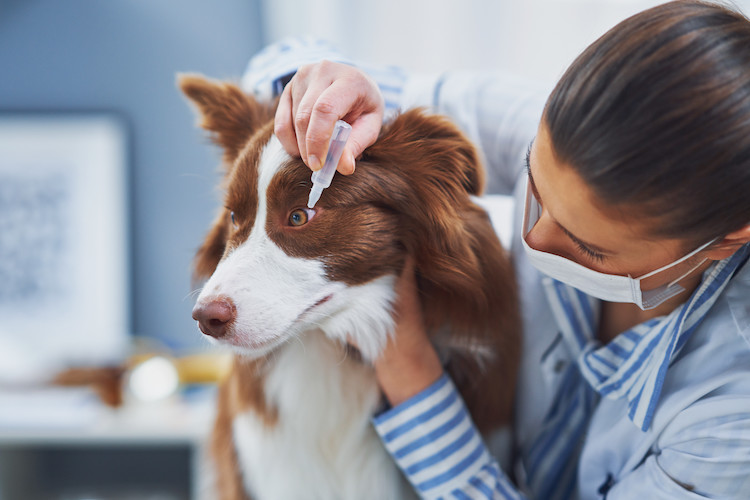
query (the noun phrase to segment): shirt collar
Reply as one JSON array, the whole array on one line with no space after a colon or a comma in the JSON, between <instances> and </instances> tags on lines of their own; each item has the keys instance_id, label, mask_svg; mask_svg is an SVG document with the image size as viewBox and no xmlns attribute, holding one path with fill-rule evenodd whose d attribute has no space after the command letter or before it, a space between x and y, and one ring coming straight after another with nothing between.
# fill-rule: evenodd
<instances>
[{"instance_id":1,"label":"shirt collar","mask_svg":"<svg viewBox=\"0 0 750 500\"><path fill-rule=\"evenodd\" d=\"M747 259L750 254L750 244L745 246L730 257L716 263L704 274L702 282L687 301L666 316L655 318L640 324L620 334L604 347L596 339L600 302L576 289L550 278L543 279L548 300L563 338L576 359L580 370L585 379L601 396L613 399L625 398L628 402L628 416L635 425L644 431L650 427L669 364L709 311L734 274Z\"/></svg>"}]
</instances>

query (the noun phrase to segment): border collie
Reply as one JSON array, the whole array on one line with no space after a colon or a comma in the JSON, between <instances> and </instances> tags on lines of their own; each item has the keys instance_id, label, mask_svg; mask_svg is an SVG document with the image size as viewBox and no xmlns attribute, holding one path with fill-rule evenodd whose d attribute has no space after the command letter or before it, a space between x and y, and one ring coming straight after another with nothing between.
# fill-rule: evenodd
<instances>
[{"instance_id":1,"label":"border collie","mask_svg":"<svg viewBox=\"0 0 750 500\"><path fill-rule=\"evenodd\" d=\"M401 499L415 495L384 448L370 421L383 403L371 363L381 351L394 328L394 286L409 257L413 260L425 325L446 369L459 389L479 430L486 435L509 424L520 348L516 293L512 268L486 213L471 199L483 191L484 176L475 147L448 119L418 110L406 111L384 126L379 138L357 161L354 175L338 175L313 209L307 208L311 172L302 161L287 154L273 133L273 107L259 103L232 84L184 74L178 84L198 110L200 124L223 150L225 202L196 256L195 279L206 280L193 311L201 331L215 343L229 346L235 353L232 371L220 387L217 414L211 446L218 499Z\"/></svg>"}]
</instances>

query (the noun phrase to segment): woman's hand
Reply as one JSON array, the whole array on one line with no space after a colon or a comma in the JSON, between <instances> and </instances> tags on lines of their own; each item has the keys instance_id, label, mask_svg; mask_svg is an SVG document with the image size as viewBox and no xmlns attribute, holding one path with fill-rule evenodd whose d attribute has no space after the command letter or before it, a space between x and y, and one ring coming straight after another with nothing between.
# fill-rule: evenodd
<instances>
[{"instance_id":1,"label":"woman's hand","mask_svg":"<svg viewBox=\"0 0 750 500\"><path fill-rule=\"evenodd\" d=\"M293 156L300 156L312 170L320 169L327 153L328 145L336 121L341 119L352 125L352 130L337 169L341 174L350 174L354 172L356 158L377 139L382 123L385 102L375 82L359 69L343 64L323 61L318 63L301 67L283 91L275 116L275 133L286 151Z\"/></svg>"},{"instance_id":2,"label":"woman's hand","mask_svg":"<svg viewBox=\"0 0 750 500\"><path fill-rule=\"evenodd\" d=\"M394 335L390 338L382 354L374 363L377 380L384 394L392 406L400 404L433 384L442 374L442 366L436 352L425 331L416 282L413 260L409 258L397 284L396 322Z\"/></svg>"}]
</instances>

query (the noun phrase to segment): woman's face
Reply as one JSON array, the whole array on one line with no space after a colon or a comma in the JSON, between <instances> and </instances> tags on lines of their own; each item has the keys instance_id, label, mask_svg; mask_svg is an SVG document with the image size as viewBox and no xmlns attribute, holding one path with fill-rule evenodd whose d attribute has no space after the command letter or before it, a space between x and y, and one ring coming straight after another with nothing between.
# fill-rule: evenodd
<instances>
[{"instance_id":1,"label":"woman's face","mask_svg":"<svg viewBox=\"0 0 750 500\"><path fill-rule=\"evenodd\" d=\"M530 152L529 159L529 181L532 192L541 206L541 217L526 236L527 244L537 250L559 255L602 273L626 276L637 278L682 258L685 254L684 241L672 239L655 239L649 236L647 221L629 214L624 209L608 206L605 200L599 200L574 169L558 160L555 156L546 126L542 121ZM702 251L695 256L671 268L643 280L641 290L650 290L678 278L705 258ZM686 282L692 279L697 284L700 274L697 270L686 277Z\"/></svg>"}]
</instances>

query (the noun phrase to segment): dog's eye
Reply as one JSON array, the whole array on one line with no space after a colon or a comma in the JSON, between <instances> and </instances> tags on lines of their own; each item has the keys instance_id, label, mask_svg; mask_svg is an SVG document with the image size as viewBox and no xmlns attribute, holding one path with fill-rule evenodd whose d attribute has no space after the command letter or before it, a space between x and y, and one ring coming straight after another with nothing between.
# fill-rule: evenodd
<instances>
[{"instance_id":1,"label":"dog's eye","mask_svg":"<svg viewBox=\"0 0 750 500\"><path fill-rule=\"evenodd\" d=\"M288 221L291 226L301 226L305 224L313 217L314 211L309 209L304 209L300 208L294 210L290 213Z\"/></svg>"},{"instance_id":2,"label":"dog's eye","mask_svg":"<svg viewBox=\"0 0 750 500\"><path fill-rule=\"evenodd\" d=\"M236 230L238 226L238 225L236 221L236 217L234 211L230 211L230 217L232 225Z\"/></svg>"}]
</instances>

